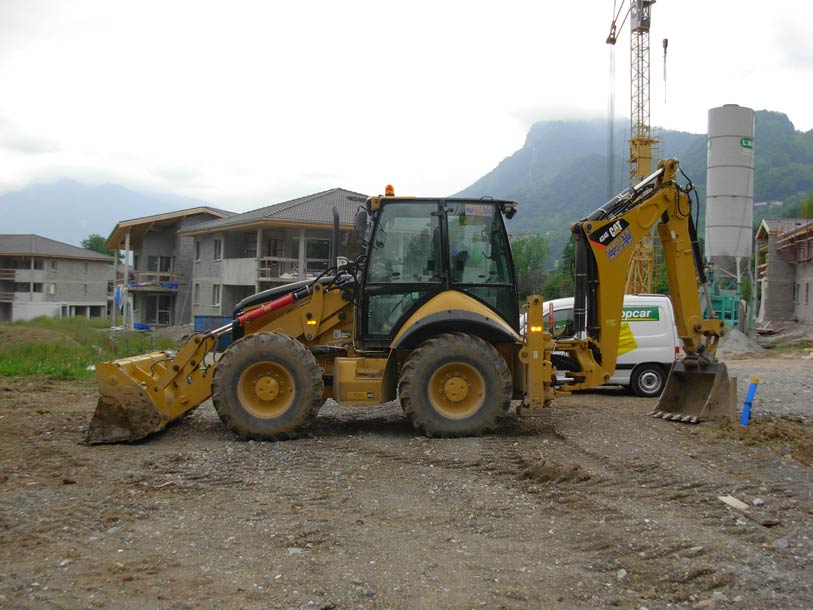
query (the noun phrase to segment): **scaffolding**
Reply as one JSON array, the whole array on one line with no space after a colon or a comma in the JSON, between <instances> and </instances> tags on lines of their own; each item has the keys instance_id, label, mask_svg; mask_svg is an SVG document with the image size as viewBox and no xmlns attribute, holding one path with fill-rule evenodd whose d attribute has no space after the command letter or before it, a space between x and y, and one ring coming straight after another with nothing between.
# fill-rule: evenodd
<instances>
[{"instance_id":1,"label":"scaffolding","mask_svg":"<svg viewBox=\"0 0 813 610\"><path fill-rule=\"evenodd\" d=\"M810 262L813 258L813 221L811 221L791 231L786 232L777 239L777 251L788 263L795 264Z\"/></svg>"}]
</instances>

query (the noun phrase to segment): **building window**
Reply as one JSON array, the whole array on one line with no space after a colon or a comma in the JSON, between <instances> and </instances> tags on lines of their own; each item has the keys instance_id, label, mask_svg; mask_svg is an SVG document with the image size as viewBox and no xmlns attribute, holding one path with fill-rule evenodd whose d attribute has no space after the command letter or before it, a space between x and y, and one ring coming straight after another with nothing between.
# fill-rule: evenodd
<instances>
[{"instance_id":1,"label":"building window","mask_svg":"<svg viewBox=\"0 0 813 610\"><path fill-rule=\"evenodd\" d=\"M800 301L800 285L801 284L798 283L794 284L793 295L793 302L795 303L799 303Z\"/></svg>"},{"instance_id":2,"label":"building window","mask_svg":"<svg viewBox=\"0 0 813 610\"><path fill-rule=\"evenodd\" d=\"M218 239L214 239L214 247L213 252L214 250L213 260L217 261L222 260L222 240Z\"/></svg>"},{"instance_id":3,"label":"building window","mask_svg":"<svg viewBox=\"0 0 813 610\"><path fill-rule=\"evenodd\" d=\"M84 274L86 274L86 276L89 272L89 265L88 261L83 263L84 267Z\"/></svg>"},{"instance_id":4,"label":"building window","mask_svg":"<svg viewBox=\"0 0 813 610\"><path fill-rule=\"evenodd\" d=\"M199 305L200 301L200 286L199 282L194 284L193 295L193 305Z\"/></svg>"},{"instance_id":5,"label":"building window","mask_svg":"<svg viewBox=\"0 0 813 610\"><path fill-rule=\"evenodd\" d=\"M808 305L809 303L809 283L806 283L805 288L805 305Z\"/></svg>"},{"instance_id":6,"label":"building window","mask_svg":"<svg viewBox=\"0 0 813 610\"><path fill-rule=\"evenodd\" d=\"M50 283L49 286L49 294L51 295L55 295L56 293L56 284L54 283Z\"/></svg>"},{"instance_id":7,"label":"building window","mask_svg":"<svg viewBox=\"0 0 813 610\"><path fill-rule=\"evenodd\" d=\"M44 284L42 283L33 283L32 286L32 292L37 293L42 293L44 289Z\"/></svg>"},{"instance_id":8,"label":"building window","mask_svg":"<svg viewBox=\"0 0 813 610\"><path fill-rule=\"evenodd\" d=\"M83 296L87 297L88 295L88 284L83 284Z\"/></svg>"},{"instance_id":9,"label":"building window","mask_svg":"<svg viewBox=\"0 0 813 610\"><path fill-rule=\"evenodd\" d=\"M212 291L212 305L217 306L221 305L221 285L215 284Z\"/></svg>"},{"instance_id":10,"label":"building window","mask_svg":"<svg viewBox=\"0 0 813 610\"><path fill-rule=\"evenodd\" d=\"M44 270L44 260L42 259L33 259L33 269L36 270ZM54 264L53 270L56 270L56 261L52 261L53 266Z\"/></svg>"},{"instance_id":11,"label":"building window","mask_svg":"<svg viewBox=\"0 0 813 610\"><path fill-rule=\"evenodd\" d=\"M14 282L14 293L26 293L30 292L31 288L30 283L24 282Z\"/></svg>"},{"instance_id":12,"label":"building window","mask_svg":"<svg viewBox=\"0 0 813 610\"><path fill-rule=\"evenodd\" d=\"M195 242L195 255L194 259L196 263L200 261L200 241L196 239Z\"/></svg>"},{"instance_id":13,"label":"building window","mask_svg":"<svg viewBox=\"0 0 813 610\"><path fill-rule=\"evenodd\" d=\"M145 295L145 312L144 321L148 324L155 324L164 326L172 324L172 311L174 304L174 299L173 295L159 294L161 295Z\"/></svg>"},{"instance_id":14,"label":"building window","mask_svg":"<svg viewBox=\"0 0 813 610\"><path fill-rule=\"evenodd\" d=\"M148 256L148 267L147 271L154 272L158 272L171 273L173 266L173 257L167 256Z\"/></svg>"},{"instance_id":15,"label":"building window","mask_svg":"<svg viewBox=\"0 0 813 610\"><path fill-rule=\"evenodd\" d=\"M56 260L50 260L49 263L49 270L54 272L58 271L58 261Z\"/></svg>"}]
</instances>

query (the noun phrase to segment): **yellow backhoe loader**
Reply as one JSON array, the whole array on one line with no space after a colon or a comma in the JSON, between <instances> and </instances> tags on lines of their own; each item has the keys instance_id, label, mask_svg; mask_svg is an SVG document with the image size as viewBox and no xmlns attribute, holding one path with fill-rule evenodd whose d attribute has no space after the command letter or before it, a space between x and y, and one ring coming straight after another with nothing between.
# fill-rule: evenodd
<instances>
[{"instance_id":1,"label":"yellow backhoe loader","mask_svg":"<svg viewBox=\"0 0 813 610\"><path fill-rule=\"evenodd\" d=\"M300 281L261 292L238 303L232 323L213 331L195 335L176 353L155 353L96 365L100 399L87 435L88 443L135 441L156 432L210 398L225 426L243 438L273 440L295 437L310 426L328 397L347 407L377 405L399 398L407 419L424 435L446 437L476 435L491 430L516 398L520 416L547 413L554 397L605 383L614 371L621 325L625 275L634 246L657 224L663 244L670 289L684 355L673 367L653 415L690 422L734 416L734 391L725 366L714 358L723 327L719 320L703 319L697 288L703 272L692 214L691 183L683 187L677 183L678 161L664 160L650 177L620 194L571 227L575 240L575 337L556 341L544 329L541 295L527 299L527 332L521 335L515 275L504 219L516 214L515 202L489 199L406 198L390 193L370 198L356 215L356 230L366 246L365 254L352 264L338 265L314 280ZM213 356L219 337L230 332L234 341L217 359ZM568 371L564 378L557 378L556 369Z\"/></svg>"}]
</instances>

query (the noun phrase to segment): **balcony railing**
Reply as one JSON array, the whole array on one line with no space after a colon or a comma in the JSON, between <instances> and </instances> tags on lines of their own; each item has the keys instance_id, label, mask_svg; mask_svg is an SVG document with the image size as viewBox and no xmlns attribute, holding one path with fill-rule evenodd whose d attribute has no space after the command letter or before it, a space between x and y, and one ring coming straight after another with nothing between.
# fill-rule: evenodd
<instances>
[{"instance_id":1,"label":"balcony railing","mask_svg":"<svg viewBox=\"0 0 813 610\"><path fill-rule=\"evenodd\" d=\"M299 279L299 260L295 258L269 257L259 258L258 276L260 280L283 281L294 281ZM315 277L327 269L329 265L329 259L305 259L306 278L311 278Z\"/></svg>"},{"instance_id":2,"label":"balcony railing","mask_svg":"<svg viewBox=\"0 0 813 610\"><path fill-rule=\"evenodd\" d=\"M5 291L0 293L0 302L41 302L46 301L45 296L42 292L11 292Z\"/></svg>"},{"instance_id":3,"label":"balcony railing","mask_svg":"<svg viewBox=\"0 0 813 610\"><path fill-rule=\"evenodd\" d=\"M128 283L131 289L166 290L177 291L179 287L179 281L181 278L181 274L153 271L136 271L131 273L131 278Z\"/></svg>"},{"instance_id":4,"label":"balcony railing","mask_svg":"<svg viewBox=\"0 0 813 610\"><path fill-rule=\"evenodd\" d=\"M14 280L16 277L16 270L12 269L0 269L0 280Z\"/></svg>"}]
</instances>

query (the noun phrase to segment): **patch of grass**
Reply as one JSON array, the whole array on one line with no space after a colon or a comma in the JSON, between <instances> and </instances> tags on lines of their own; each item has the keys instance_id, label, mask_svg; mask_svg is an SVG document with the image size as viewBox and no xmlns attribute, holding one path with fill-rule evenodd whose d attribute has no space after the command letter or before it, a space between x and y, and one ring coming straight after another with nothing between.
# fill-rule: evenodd
<instances>
[{"instance_id":1,"label":"patch of grass","mask_svg":"<svg viewBox=\"0 0 813 610\"><path fill-rule=\"evenodd\" d=\"M813 340L807 339L801 339L794 341L777 343L771 348L778 351L799 350L808 350L813 349Z\"/></svg>"},{"instance_id":2,"label":"patch of grass","mask_svg":"<svg viewBox=\"0 0 813 610\"><path fill-rule=\"evenodd\" d=\"M109 333L109 322L105 320L78 318L38 318L31 321L0 325L0 335L9 341L5 346L0 344L0 376L44 375L58 379L69 380L88 378L94 376L94 371L87 370L90 365L129 356L176 347L171 340L141 332Z\"/></svg>"}]
</instances>

